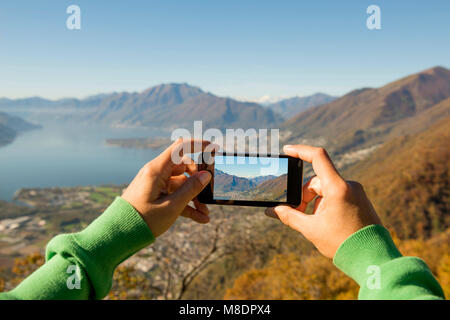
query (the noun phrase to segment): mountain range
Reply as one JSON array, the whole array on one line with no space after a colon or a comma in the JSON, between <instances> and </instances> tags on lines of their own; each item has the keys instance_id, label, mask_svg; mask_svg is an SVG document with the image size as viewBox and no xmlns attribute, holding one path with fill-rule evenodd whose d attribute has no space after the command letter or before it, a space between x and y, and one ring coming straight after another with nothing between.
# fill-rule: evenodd
<instances>
[{"instance_id":1,"label":"mountain range","mask_svg":"<svg viewBox=\"0 0 450 320\"><path fill-rule=\"evenodd\" d=\"M226 173L218 169L215 169L214 176L214 191L226 192L235 191L245 191L255 187L260 184L268 180L276 178L276 176L270 175L251 177L253 178L242 177Z\"/></svg>"},{"instance_id":2,"label":"mountain range","mask_svg":"<svg viewBox=\"0 0 450 320\"><path fill-rule=\"evenodd\" d=\"M268 104L267 107L280 114L283 118L288 119L305 110L309 108L319 106L332 101L338 97L331 96L323 93L317 93L312 95L303 97L294 97L282 100L272 104Z\"/></svg>"},{"instance_id":3,"label":"mountain range","mask_svg":"<svg viewBox=\"0 0 450 320\"><path fill-rule=\"evenodd\" d=\"M267 179L261 183L256 186L256 188L252 189L249 193L249 198L262 201L286 201L287 191L287 174L284 174L277 177L273 177L272 179Z\"/></svg>"},{"instance_id":4,"label":"mountain range","mask_svg":"<svg viewBox=\"0 0 450 320\"><path fill-rule=\"evenodd\" d=\"M244 102L229 98L217 96L185 83L170 83L155 86L141 92L125 92L95 95L84 99L68 98L56 100L49 100L38 97L19 99L0 98L0 109L15 112L20 111L30 113L38 120L68 120L106 124L113 126L149 126L168 127L172 128L181 126L192 125L193 121L201 119L206 127L222 128L267 128L274 127L286 119L309 107L320 105L334 99L335 97L320 93L305 97L295 97L287 99L265 106L251 102Z\"/></svg>"},{"instance_id":5,"label":"mountain range","mask_svg":"<svg viewBox=\"0 0 450 320\"><path fill-rule=\"evenodd\" d=\"M287 176L286 174L279 176L270 175L258 176L250 178L236 176L224 172L218 169L215 169L214 178L214 194L216 198L220 198L246 200L258 200L262 201L277 200L283 200L286 194L287 186Z\"/></svg>"},{"instance_id":6,"label":"mountain range","mask_svg":"<svg viewBox=\"0 0 450 320\"><path fill-rule=\"evenodd\" d=\"M242 102L229 98L219 97L187 84L164 84L152 87L141 92L127 92L107 94L101 94L83 99L62 99L54 101L37 97L25 99L0 99L0 109L13 112L20 111L34 112L33 121L39 121L35 117L57 120L67 120L116 126L138 126L162 128L167 131L180 126L191 128L194 120L203 120L204 127L229 128L268 128L279 127L282 135L282 143L303 143L317 145L323 145L334 154L348 153L380 144L394 137L421 131L450 113L449 103L446 99L450 98L450 70L442 67L435 67L397 80L379 88L363 88L352 91L338 98L319 93L309 97L287 99L265 107L255 103ZM12 131L2 127L2 135L6 141L11 139ZM294 114L307 106L311 106L283 122L283 116Z\"/></svg>"},{"instance_id":7,"label":"mountain range","mask_svg":"<svg viewBox=\"0 0 450 320\"><path fill-rule=\"evenodd\" d=\"M185 84L172 83L159 85L140 92L127 92L97 95L83 99L64 99L53 101L36 97L25 99L12 100L4 98L0 100L0 110L25 110L34 112L34 116L64 120L72 120L100 124L107 124L113 126L125 126L162 127L169 129L184 126L192 126L194 120L202 120L204 127L225 128L267 128L273 127L282 122L283 118L278 114L270 109L265 108L256 103L242 102L229 98L219 97L203 91L199 88Z\"/></svg>"}]
</instances>

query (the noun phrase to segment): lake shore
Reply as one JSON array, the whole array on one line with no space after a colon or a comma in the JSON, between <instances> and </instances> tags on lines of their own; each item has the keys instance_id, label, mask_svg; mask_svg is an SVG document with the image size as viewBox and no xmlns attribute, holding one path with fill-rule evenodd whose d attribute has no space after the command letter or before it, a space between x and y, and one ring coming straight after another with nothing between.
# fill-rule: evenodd
<instances>
[{"instance_id":1,"label":"lake shore","mask_svg":"<svg viewBox=\"0 0 450 320\"><path fill-rule=\"evenodd\" d=\"M154 138L130 138L108 139L105 141L106 145L124 148L137 149L159 149L164 148L170 145L171 141L169 138L161 137L156 137Z\"/></svg>"}]
</instances>

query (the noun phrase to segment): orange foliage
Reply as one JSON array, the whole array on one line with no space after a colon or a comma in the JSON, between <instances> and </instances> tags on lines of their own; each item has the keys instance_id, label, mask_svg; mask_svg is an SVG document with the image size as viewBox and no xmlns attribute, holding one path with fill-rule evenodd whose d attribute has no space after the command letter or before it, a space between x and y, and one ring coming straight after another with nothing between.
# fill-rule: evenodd
<instances>
[{"instance_id":1,"label":"orange foliage","mask_svg":"<svg viewBox=\"0 0 450 320\"><path fill-rule=\"evenodd\" d=\"M45 260L44 256L40 252L36 252L21 258L17 258L14 260L14 264L11 270L13 275L16 276L11 280L11 284L14 288L16 286L24 279L37 269L43 264L44 264Z\"/></svg>"},{"instance_id":2,"label":"orange foliage","mask_svg":"<svg viewBox=\"0 0 450 320\"><path fill-rule=\"evenodd\" d=\"M254 269L245 273L236 280L233 287L226 292L225 299L355 299L357 286L355 282L349 278L344 276L340 271L333 267L332 262L316 253L310 256L305 258L301 258L293 254L275 256L265 268L261 269Z\"/></svg>"},{"instance_id":3,"label":"orange foliage","mask_svg":"<svg viewBox=\"0 0 450 320\"><path fill-rule=\"evenodd\" d=\"M227 290L224 299L353 299L357 298L358 287L356 283L341 272L327 259L315 252L307 257L302 257L292 254L277 255L263 269L252 269L237 278L232 288ZM437 277L447 296L450 290L450 257L449 253L450 229L426 241L418 240L411 240L401 241L397 240L400 251L406 256L418 256L425 260L431 270Z\"/></svg>"},{"instance_id":4,"label":"orange foliage","mask_svg":"<svg viewBox=\"0 0 450 320\"><path fill-rule=\"evenodd\" d=\"M148 299L152 298L149 296L150 280L146 278L141 274L137 273L133 266L119 266L116 270L114 274L114 278L113 285L112 289L107 296L107 299L115 300L136 299Z\"/></svg>"},{"instance_id":5,"label":"orange foliage","mask_svg":"<svg viewBox=\"0 0 450 320\"><path fill-rule=\"evenodd\" d=\"M368 158L351 167L342 173L346 178L361 182L382 220L391 229L395 230L399 237L403 239L418 238L427 238L446 230L450 225L450 166L450 116L420 134L397 138L383 145Z\"/></svg>"},{"instance_id":6,"label":"orange foliage","mask_svg":"<svg viewBox=\"0 0 450 320\"><path fill-rule=\"evenodd\" d=\"M44 257L38 252L31 254L22 258L16 258L14 262L14 267L13 265L12 271L15 275L24 277L25 278L44 263Z\"/></svg>"},{"instance_id":7,"label":"orange foliage","mask_svg":"<svg viewBox=\"0 0 450 320\"><path fill-rule=\"evenodd\" d=\"M439 265L437 269L437 276L444 291L446 298L450 298L450 254L446 253L442 258Z\"/></svg>"}]
</instances>

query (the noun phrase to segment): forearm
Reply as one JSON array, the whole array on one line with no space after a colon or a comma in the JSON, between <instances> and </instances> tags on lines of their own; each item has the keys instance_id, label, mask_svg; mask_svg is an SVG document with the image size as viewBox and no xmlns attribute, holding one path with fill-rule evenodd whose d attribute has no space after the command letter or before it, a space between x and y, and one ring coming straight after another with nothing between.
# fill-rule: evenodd
<instances>
[{"instance_id":1,"label":"forearm","mask_svg":"<svg viewBox=\"0 0 450 320\"><path fill-rule=\"evenodd\" d=\"M58 254L54 256L42 266L27 278L20 283L16 288L9 292L0 293L0 299L13 300L53 300L57 299L62 300L86 299L93 298L92 294L93 290L86 273L72 258L62 256Z\"/></svg>"},{"instance_id":2,"label":"forearm","mask_svg":"<svg viewBox=\"0 0 450 320\"><path fill-rule=\"evenodd\" d=\"M60 235L52 239L47 246L46 255L46 263L27 278L12 291L0 294L0 299L103 299L111 288L113 273L117 265L139 250L152 242L154 238L150 230L136 210L123 199L117 198L106 211L84 230L78 233Z\"/></svg>"},{"instance_id":3,"label":"forearm","mask_svg":"<svg viewBox=\"0 0 450 320\"><path fill-rule=\"evenodd\" d=\"M334 262L337 267L357 282L360 286L359 299L445 299L444 294L439 284L424 261L415 257L403 257L394 244L387 230L379 225L371 225L356 232L343 243L335 254Z\"/></svg>"}]
</instances>

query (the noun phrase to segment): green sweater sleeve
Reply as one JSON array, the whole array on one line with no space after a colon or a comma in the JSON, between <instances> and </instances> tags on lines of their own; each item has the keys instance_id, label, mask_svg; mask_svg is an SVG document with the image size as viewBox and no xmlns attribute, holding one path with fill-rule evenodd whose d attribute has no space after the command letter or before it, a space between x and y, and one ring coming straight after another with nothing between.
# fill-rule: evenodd
<instances>
[{"instance_id":1,"label":"green sweater sleeve","mask_svg":"<svg viewBox=\"0 0 450 320\"><path fill-rule=\"evenodd\" d=\"M358 231L345 240L338 249L333 260L334 264L342 271L357 282L360 286L359 299L445 299L442 289L430 270L424 261L415 257L403 257L393 242L388 230L379 225L370 225Z\"/></svg>"},{"instance_id":2,"label":"green sweater sleeve","mask_svg":"<svg viewBox=\"0 0 450 320\"><path fill-rule=\"evenodd\" d=\"M133 254L154 241L154 236L137 211L124 199L117 197L113 203L107 208L105 212L94 221L85 229L79 233L58 235L49 242L46 249L46 263L20 283L16 288L9 292L0 293L0 299L103 299L111 289L113 272L118 265Z\"/></svg>"}]
</instances>

